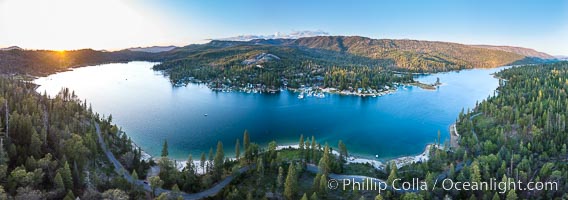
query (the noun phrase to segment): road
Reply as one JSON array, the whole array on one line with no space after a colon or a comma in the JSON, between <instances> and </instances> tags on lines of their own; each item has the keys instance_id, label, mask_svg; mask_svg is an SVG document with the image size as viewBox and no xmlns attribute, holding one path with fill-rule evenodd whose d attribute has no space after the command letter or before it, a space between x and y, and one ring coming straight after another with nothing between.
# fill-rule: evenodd
<instances>
[{"instance_id":1,"label":"road","mask_svg":"<svg viewBox=\"0 0 568 200\"><path fill-rule=\"evenodd\" d=\"M105 143L100 130L100 125L95 122L96 133L97 133L99 143L105 154L109 160L113 164L115 172L123 177L132 184L142 187L145 191L152 192L151 186L140 180L134 180L128 172L116 158L108 148ZM208 197L212 197L216 195L234 179L233 175L229 175L209 189L196 193L192 193L178 192L177 194L185 199L191 200L196 199L202 199ZM169 192L174 193L170 190L168 190L161 188L156 188L156 195L160 195L160 194L165 192ZM239 174L249 170L251 166L246 166L239 169Z\"/></svg>"},{"instance_id":2,"label":"road","mask_svg":"<svg viewBox=\"0 0 568 200\"><path fill-rule=\"evenodd\" d=\"M358 175L350 175L338 174L330 173L328 178L334 179L341 182L341 181L345 179L361 183L365 181L366 180L372 180L374 186L375 184L379 189L380 185L386 184L386 181L373 177ZM313 164L308 164L306 168L307 171L316 174L319 172L319 168L315 165ZM392 190L399 193L412 192L418 192L415 190L410 190L394 189L389 185L387 183L387 189Z\"/></svg>"},{"instance_id":3,"label":"road","mask_svg":"<svg viewBox=\"0 0 568 200\"><path fill-rule=\"evenodd\" d=\"M453 148L458 148L459 146L459 142L458 140L460 136L458 132L457 133L456 124L455 122L454 124L450 125L450 146Z\"/></svg>"}]
</instances>

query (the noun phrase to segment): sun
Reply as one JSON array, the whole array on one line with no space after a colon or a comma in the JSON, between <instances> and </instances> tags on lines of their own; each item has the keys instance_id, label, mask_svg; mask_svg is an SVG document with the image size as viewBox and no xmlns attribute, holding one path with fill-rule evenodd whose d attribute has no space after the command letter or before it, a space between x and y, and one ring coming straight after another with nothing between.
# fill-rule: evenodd
<instances>
[{"instance_id":1,"label":"sun","mask_svg":"<svg viewBox=\"0 0 568 200\"><path fill-rule=\"evenodd\" d=\"M29 48L44 49L69 50L86 48L101 49L118 49L157 43L161 40L155 38L166 38L164 30L169 30L161 26L164 21L160 12L153 13L148 11L153 9L135 1L127 0L52 0L48 1L40 0L0 0L0 44L7 43L22 46Z\"/></svg>"}]
</instances>

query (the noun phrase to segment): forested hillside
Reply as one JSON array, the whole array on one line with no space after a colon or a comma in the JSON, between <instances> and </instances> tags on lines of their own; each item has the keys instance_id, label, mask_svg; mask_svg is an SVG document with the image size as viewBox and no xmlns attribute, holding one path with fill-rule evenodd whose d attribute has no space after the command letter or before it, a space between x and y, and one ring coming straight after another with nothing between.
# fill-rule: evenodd
<instances>
[{"instance_id":1,"label":"forested hillside","mask_svg":"<svg viewBox=\"0 0 568 200\"><path fill-rule=\"evenodd\" d=\"M471 46L483 48L498 50L515 53L521 55L529 57L533 57L543 59L554 59L554 56L541 52L532 49L520 47L504 46L481 45L469 45Z\"/></svg>"},{"instance_id":2,"label":"forested hillside","mask_svg":"<svg viewBox=\"0 0 568 200\"><path fill-rule=\"evenodd\" d=\"M140 160L141 152L135 149L129 138L115 126L111 124L112 116L105 119L99 118L98 114L93 113L87 103L79 101L72 91L64 90L56 97L52 99L35 91L35 85L9 78L0 77L0 200L10 196L19 199L74 199L79 196L83 199L94 199L128 197L139 198L144 196L144 192L132 187L123 179L117 176L99 145L95 124L99 124L105 142L114 153L131 172L138 171L139 177L144 177L148 168L148 164Z\"/></svg>"},{"instance_id":3,"label":"forested hillside","mask_svg":"<svg viewBox=\"0 0 568 200\"><path fill-rule=\"evenodd\" d=\"M302 85L318 86L322 85L344 89L350 87L370 86L374 89L378 89L395 81L406 82L410 80L398 80L390 75L393 71L419 73L434 72L474 68L490 68L504 65L545 62L543 59L529 57L512 52L453 43L411 40L405 40L373 39L355 36L320 36L295 39L278 39L242 41L212 41L207 44L182 47L162 54L166 61L154 68L158 70L164 70L174 83L190 82L193 78L208 82L216 82L230 85L261 84L271 87L277 87L285 83L290 83L293 88ZM263 62L245 62L263 54L270 54L282 59L261 60ZM325 81L314 82L313 77L327 77ZM343 79L344 84L334 84L338 81L326 81L333 80ZM348 72L338 76L338 68ZM377 81L361 81L364 79L373 80ZM352 72L355 76L348 76Z\"/></svg>"},{"instance_id":4,"label":"forested hillside","mask_svg":"<svg viewBox=\"0 0 568 200\"><path fill-rule=\"evenodd\" d=\"M474 176L480 175L482 181L487 181L491 177L501 178L506 177L526 183L530 181L554 181L558 183L558 191L514 191L520 198L538 198L549 199L565 195L568 187L565 177L568 177L568 155L567 151L568 135L566 113L568 113L568 62L552 64L518 67L502 71L496 75L502 79L497 96L492 97L478 105L475 110L460 116L458 123L458 131L462 136L460 143L465 149L464 155L473 155L473 164L471 168L480 170L471 174L470 179Z\"/></svg>"},{"instance_id":5,"label":"forested hillside","mask_svg":"<svg viewBox=\"0 0 568 200\"><path fill-rule=\"evenodd\" d=\"M13 49L0 51L0 74L18 74L40 76L45 76L57 72L66 70L70 68L77 67L115 62L124 62L136 60L153 60L155 59L151 53L141 52L135 52L126 50L122 51L110 52L98 51L90 49L67 51L37 50L27 50Z\"/></svg>"},{"instance_id":6,"label":"forested hillside","mask_svg":"<svg viewBox=\"0 0 568 200\"><path fill-rule=\"evenodd\" d=\"M41 76L76 67L114 62L124 62L136 60L164 62L154 68L166 72L174 84L186 83L193 79L220 84L239 86L247 84L258 84L274 88L287 84L295 88L301 85L335 87L344 89L350 87L354 88L368 86L374 89L378 89L396 82L408 82L408 79L401 80L391 75L393 71L402 72L423 73L475 68L488 68L512 64L538 63L547 62L548 55L529 49L514 47L477 46L443 42L408 40L374 39L356 36L320 36L295 39L277 39L242 41L219 41L215 40L205 44L196 44L152 53L141 51L126 50L109 52L88 49L68 51L30 50L13 49L0 51L0 74L23 74ZM260 59L265 54L270 54L270 58ZM325 82L322 77L327 77ZM343 80L341 85L338 80Z\"/></svg>"},{"instance_id":7,"label":"forested hillside","mask_svg":"<svg viewBox=\"0 0 568 200\"><path fill-rule=\"evenodd\" d=\"M286 85L296 88L302 85L320 86L335 87L342 89L349 87L357 88L370 86L375 89L381 88L386 85L390 85L394 82L406 82L411 81L412 77L394 76L391 71L384 70L383 66L392 65L392 61L373 59L329 50L311 49L287 46L257 45L236 45L222 48L209 47L196 50L186 58L166 62L153 68L157 70L165 70L173 82L178 84L191 81L190 77L208 82L214 82L221 84L243 86L247 84L262 84L274 89Z\"/></svg>"},{"instance_id":8,"label":"forested hillside","mask_svg":"<svg viewBox=\"0 0 568 200\"><path fill-rule=\"evenodd\" d=\"M501 79L497 94L478 104L474 110L461 113L457 121L457 131L460 135L459 146L450 152L436 151L429 162L410 166L402 169L411 173L403 173L391 172L391 176L400 177L409 180L414 177L419 177L432 184L435 179L450 178L454 181L466 181L471 183L488 182L516 182L521 181L520 188L509 190L493 190L481 189L476 191L456 190L445 191L439 187L431 193L427 192L420 192L421 197L429 199L436 197L441 197L447 194L459 199L547 199L566 198L568 187L566 180L568 176L568 155L567 151L568 135L566 113L568 113L568 62L549 64L524 66L503 70L496 75ZM547 189L531 190L527 187L529 182L551 183Z\"/></svg>"},{"instance_id":9,"label":"forested hillside","mask_svg":"<svg viewBox=\"0 0 568 200\"><path fill-rule=\"evenodd\" d=\"M399 199L440 199L447 195L454 198L493 199L543 199L566 198L568 170L566 115L568 107L568 62L521 66L503 70L495 75L502 80L495 95L478 104L474 110L461 112L457 120L457 131L460 136L458 146L450 150L430 149L430 161L406 166L399 169L388 165L383 173L368 165L346 164L347 148L340 142L337 146L340 154L332 154L329 146L320 144L313 138L309 141L300 136L299 149L276 150L276 143L272 141L266 150L251 142L246 132L243 137L243 157L235 161L226 159L223 152L223 144L219 142L216 153L211 149L207 158L204 152L199 159L203 175L198 175L198 168L189 157L186 169L179 171L175 170L175 164L168 159L167 142L158 165L163 169L155 178L150 179L149 187L169 189L173 191L197 192L208 188L232 174L238 178L215 197L226 199L259 198L271 195L276 198L296 199L303 195L315 198L355 198L375 196L374 192L340 192L327 190L326 184L333 173L364 174L391 182L398 177L407 182L417 178L432 185L438 180L448 178L455 181L476 183L493 181L556 183L556 187L545 190L508 190L504 192L491 190L443 190L440 186L429 190L404 193L387 191L376 198ZM72 199L79 197L86 199L146 198L149 194L117 175L98 143L96 125L100 125L104 141L133 177L144 178L150 164L140 159L141 153L124 133L112 123L112 116L101 117L92 112L88 104L77 99L73 93L66 89L53 99L35 92L35 85L9 78L0 78L0 200L10 196L19 199ZM264 64L274 62L294 62L305 59L311 73L323 73L323 84L352 86L343 77L347 77L356 84L378 84L365 82L365 76L374 77L373 81L402 81L408 77L380 71L384 67L352 66L324 68L329 59L319 60L319 55L338 56L335 63L366 62L373 65L372 59L331 50L318 50L286 46L275 48L265 45L230 45L222 48L245 54L252 51L246 59L224 55L215 49L199 50L202 46L190 51L201 51L195 58L211 58L211 62L218 60L239 64L245 61L264 66L253 68L259 72L272 71L287 74L285 66ZM232 76L236 71L225 70L211 73L223 72L225 76ZM235 152L240 152L240 143L236 140ZM297 56L305 56L295 60L286 56ZM342 55L349 55L348 60L342 60ZM210 69L224 69L218 65ZM263 46L265 51L254 51ZM383 79L394 76L399 79ZM256 77L252 73L246 77ZM173 193L163 193L162 197Z\"/></svg>"},{"instance_id":10,"label":"forested hillside","mask_svg":"<svg viewBox=\"0 0 568 200\"><path fill-rule=\"evenodd\" d=\"M522 55L501 51L473 47L456 43L410 40L373 39L355 36L350 37L338 36L330 36L324 37L300 38L292 43L296 45L312 48L328 49L345 52L370 58L377 59L392 59L397 67L415 72L429 72L444 71L468 68L488 68L506 65L525 58Z\"/></svg>"}]
</instances>

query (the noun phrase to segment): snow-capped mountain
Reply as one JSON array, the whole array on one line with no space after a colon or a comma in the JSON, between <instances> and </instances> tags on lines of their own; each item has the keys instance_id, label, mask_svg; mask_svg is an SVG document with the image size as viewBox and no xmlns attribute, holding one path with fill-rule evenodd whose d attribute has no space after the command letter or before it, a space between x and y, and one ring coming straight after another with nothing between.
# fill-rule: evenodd
<instances>
[{"instance_id":1,"label":"snow-capped mountain","mask_svg":"<svg viewBox=\"0 0 568 200\"><path fill-rule=\"evenodd\" d=\"M306 37L323 36L327 36L331 35L327 32L323 32L325 31L317 30L319 31L295 31L288 34L285 33L277 32L271 35L242 35L234 37L224 38L215 39L215 40L228 41L248 41L258 39L296 39Z\"/></svg>"}]
</instances>

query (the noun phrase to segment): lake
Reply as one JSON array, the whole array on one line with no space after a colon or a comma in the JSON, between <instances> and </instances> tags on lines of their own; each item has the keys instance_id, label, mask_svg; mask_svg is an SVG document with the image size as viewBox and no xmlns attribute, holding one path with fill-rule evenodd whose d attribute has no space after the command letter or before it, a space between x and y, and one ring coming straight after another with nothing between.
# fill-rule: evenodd
<instances>
[{"instance_id":1,"label":"lake","mask_svg":"<svg viewBox=\"0 0 568 200\"><path fill-rule=\"evenodd\" d=\"M438 76L443 85L434 91L408 86L400 86L396 93L376 98L368 97L329 95L322 99L313 97L298 99L296 93L285 91L275 94L260 94L236 92L225 93L212 91L204 85L191 84L175 88L164 75L151 69L155 63L145 62L130 62L84 67L36 79L34 83L42 85L36 90L54 97L64 86L74 90L80 99L86 99L92 106L94 111L106 116L112 114L114 123L118 124L145 152L159 157L164 139L168 141L170 157L181 160L185 160L190 153L196 158L203 152L208 153L210 146L215 148L218 140L223 142L226 154L232 155L236 138L242 140L243 130L248 129L252 141L264 145L275 139L279 145L290 144L297 144L300 134L307 136L315 136L318 141L336 147L338 140L344 140L350 153L369 158L378 155L383 159L422 153L426 144L436 142L439 130L443 141L449 139L448 126L455 121L462 108L473 108L475 103L493 94L499 82L491 74L502 69L477 69L433 74L416 77L421 82L434 83Z\"/></svg>"}]
</instances>

